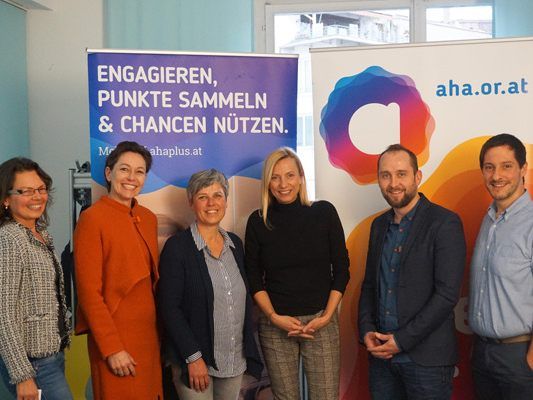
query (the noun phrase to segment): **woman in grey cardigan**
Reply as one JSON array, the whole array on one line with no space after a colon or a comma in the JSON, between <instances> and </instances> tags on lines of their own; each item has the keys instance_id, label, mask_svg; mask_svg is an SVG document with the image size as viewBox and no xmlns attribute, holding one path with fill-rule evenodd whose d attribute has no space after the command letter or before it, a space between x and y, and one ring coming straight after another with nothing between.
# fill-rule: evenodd
<instances>
[{"instance_id":1,"label":"woman in grey cardigan","mask_svg":"<svg viewBox=\"0 0 533 400\"><path fill-rule=\"evenodd\" d=\"M19 400L37 400L41 389L43 400L70 400L72 396L65 378L63 349L69 344L69 322L67 318L62 271L55 254L51 238L46 229L48 220L46 212L52 180L34 161L24 158L13 158L0 165L0 339L0 374L8 390Z\"/></svg>"}]
</instances>

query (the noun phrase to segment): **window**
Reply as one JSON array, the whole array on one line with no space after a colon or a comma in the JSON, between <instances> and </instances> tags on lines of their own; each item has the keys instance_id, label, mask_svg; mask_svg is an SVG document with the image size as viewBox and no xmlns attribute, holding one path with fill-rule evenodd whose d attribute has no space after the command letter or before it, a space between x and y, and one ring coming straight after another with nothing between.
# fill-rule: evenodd
<instances>
[{"instance_id":1,"label":"window","mask_svg":"<svg viewBox=\"0 0 533 400\"><path fill-rule=\"evenodd\" d=\"M274 40L276 53L307 53L309 48L318 47L331 47L354 46L384 43L400 43L409 41L409 9L399 9L397 10L375 10L301 13L279 13L274 15Z\"/></svg>"},{"instance_id":2,"label":"window","mask_svg":"<svg viewBox=\"0 0 533 400\"><path fill-rule=\"evenodd\" d=\"M326 3L322 0L255 0L256 52L299 53L298 86L297 151L303 162L308 182L309 197L314 199L314 166L313 117L311 67L309 49L315 47L334 47L447 40L490 38L493 36L492 22L493 10L492 1L478 0L386 0L344 1Z\"/></svg>"},{"instance_id":3,"label":"window","mask_svg":"<svg viewBox=\"0 0 533 400\"><path fill-rule=\"evenodd\" d=\"M492 18L492 6L473 6L469 7L434 7L426 9L426 41L453 40L461 40L491 38L493 29Z\"/></svg>"}]
</instances>

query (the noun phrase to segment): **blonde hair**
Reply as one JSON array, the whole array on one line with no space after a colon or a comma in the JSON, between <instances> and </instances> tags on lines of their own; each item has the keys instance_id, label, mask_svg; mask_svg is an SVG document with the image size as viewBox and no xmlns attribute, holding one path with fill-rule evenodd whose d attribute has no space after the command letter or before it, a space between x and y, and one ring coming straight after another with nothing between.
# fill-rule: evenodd
<instances>
[{"instance_id":1,"label":"blonde hair","mask_svg":"<svg viewBox=\"0 0 533 400\"><path fill-rule=\"evenodd\" d=\"M311 202L308 200L305 175L301 161L295 152L290 148L286 147L282 147L275 150L267 156L264 162L261 187L261 210L260 214L266 227L270 229L272 228L268 220L268 209L274 199L270 191L269 187L275 165L281 160L286 158L290 158L294 160L297 166L301 181L300 189L298 195L301 204L305 206L310 206Z\"/></svg>"}]
</instances>

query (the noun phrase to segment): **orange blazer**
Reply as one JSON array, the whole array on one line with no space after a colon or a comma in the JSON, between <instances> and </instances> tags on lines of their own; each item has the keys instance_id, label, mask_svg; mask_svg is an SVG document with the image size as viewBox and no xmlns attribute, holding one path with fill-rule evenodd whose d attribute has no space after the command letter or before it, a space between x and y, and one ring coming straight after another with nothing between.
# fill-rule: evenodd
<instances>
[{"instance_id":1,"label":"orange blazer","mask_svg":"<svg viewBox=\"0 0 533 400\"><path fill-rule=\"evenodd\" d=\"M137 283L151 275L153 280L154 288L158 278L158 268L157 219L151 211L139 205L135 200L132 209L105 196L81 214L74 235L75 274L78 299L76 330L76 334L91 333L103 358L124 349L113 316L121 301ZM151 258L151 268L147 269L145 263L145 251L139 237L139 233L149 250Z\"/></svg>"}]
</instances>

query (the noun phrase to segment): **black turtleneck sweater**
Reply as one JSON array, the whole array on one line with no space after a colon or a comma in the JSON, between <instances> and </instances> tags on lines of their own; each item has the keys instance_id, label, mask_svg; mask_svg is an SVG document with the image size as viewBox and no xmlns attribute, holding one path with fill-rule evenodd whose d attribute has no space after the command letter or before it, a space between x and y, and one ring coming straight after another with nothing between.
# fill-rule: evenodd
<instances>
[{"instance_id":1,"label":"black turtleneck sweater","mask_svg":"<svg viewBox=\"0 0 533 400\"><path fill-rule=\"evenodd\" d=\"M342 225L334 206L326 201L318 201L309 206L304 206L297 200L290 204L275 203L269 208L268 219L272 229L266 227L258 210L254 211L248 219L245 241L246 265L250 288L252 294L262 290L266 290L277 314L296 316L313 314L325 308L331 289L343 293L349 279L349 262Z\"/></svg>"}]
</instances>

